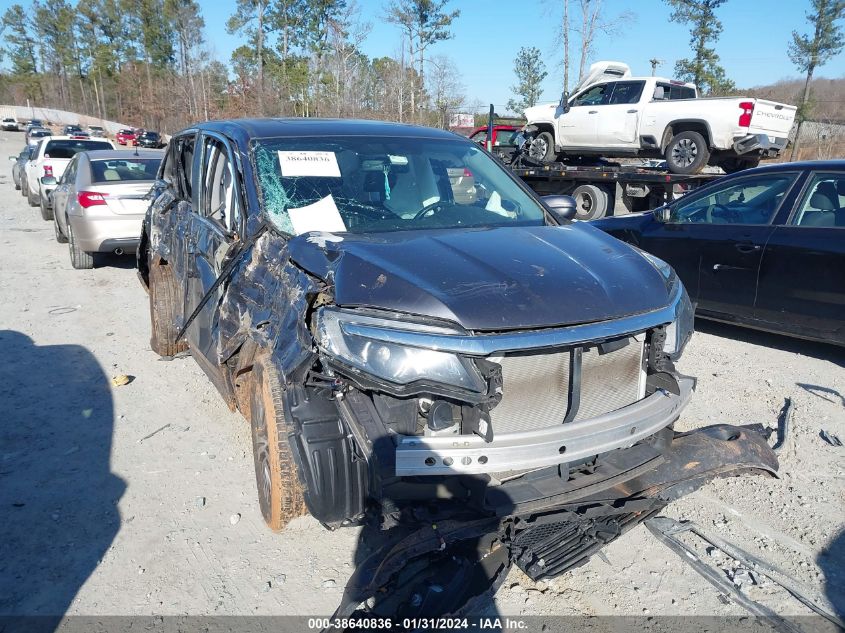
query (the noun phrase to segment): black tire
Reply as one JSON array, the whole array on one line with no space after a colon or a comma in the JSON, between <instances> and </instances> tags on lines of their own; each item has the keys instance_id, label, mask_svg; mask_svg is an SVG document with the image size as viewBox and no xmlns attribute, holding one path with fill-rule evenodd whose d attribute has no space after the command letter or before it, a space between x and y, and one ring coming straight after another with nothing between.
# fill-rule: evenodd
<instances>
[{"instance_id":1,"label":"black tire","mask_svg":"<svg viewBox=\"0 0 845 633\"><path fill-rule=\"evenodd\" d=\"M758 167L760 162L760 157L758 156L747 159L735 158L725 159L719 163L719 167L727 174L734 173L746 169Z\"/></svg>"},{"instance_id":2,"label":"black tire","mask_svg":"<svg viewBox=\"0 0 845 633\"><path fill-rule=\"evenodd\" d=\"M670 172L680 174L697 174L707 165L710 155L709 148L705 139L699 132L687 131L676 135L671 139L664 152L664 157L667 162L667 167Z\"/></svg>"},{"instance_id":3,"label":"black tire","mask_svg":"<svg viewBox=\"0 0 845 633\"><path fill-rule=\"evenodd\" d=\"M22 190L21 189L20 179L15 185L14 187L16 191Z\"/></svg>"},{"instance_id":4,"label":"black tire","mask_svg":"<svg viewBox=\"0 0 845 633\"><path fill-rule=\"evenodd\" d=\"M592 220L604 217L609 206L609 194L603 189L594 185L580 185L571 193L576 202L576 219L584 221Z\"/></svg>"},{"instance_id":5,"label":"black tire","mask_svg":"<svg viewBox=\"0 0 845 633\"><path fill-rule=\"evenodd\" d=\"M554 144L554 138L551 132L545 131L539 133L532 141L529 150L529 156L544 163L552 163L556 158L556 154Z\"/></svg>"},{"instance_id":6,"label":"black tire","mask_svg":"<svg viewBox=\"0 0 845 633\"><path fill-rule=\"evenodd\" d=\"M308 513L303 494L303 488L298 476L288 438L289 432L284 413L283 398L284 392L278 372L267 360L258 360L253 367L253 386L249 408L257 488L260 508L265 521L272 531L280 531L293 519Z\"/></svg>"},{"instance_id":7,"label":"black tire","mask_svg":"<svg viewBox=\"0 0 845 633\"><path fill-rule=\"evenodd\" d=\"M58 219L54 216L53 221L55 236L56 241L61 244L67 243L68 239L62 232L58 224Z\"/></svg>"},{"instance_id":8,"label":"black tire","mask_svg":"<svg viewBox=\"0 0 845 633\"><path fill-rule=\"evenodd\" d=\"M170 357L187 350L187 342L175 340L180 330L176 324L176 317L179 313L180 299L179 287L172 269L166 264L155 264L150 267L149 280L149 293L151 328L151 337L150 341L151 349L161 356Z\"/></svg>"},{"instance_id":9,"label":"black tire","mask_svg":"<svg viewBox=\"0 0 845 633\"><path fill-rule=\"evenodd\" d=\"M74 237L72 226L68 222L68 244L71 263L74 269L92 269L94 266L94 254L80 249Z\"/></svg>"},{"instance_id":10,"label":"black tire","mask_svg":"<svg viewBox=\"0 0 845 633\"><path fill-rule=\"evenodd\" d=\"M54 219L53 209L46 206L45 202L45 198L46 197L42 196L39 203L41 216L44 221L50 221Z\"/></svg>"},{"instance_id":11,"label":"black tire","mask_svg":"<svg viewBox=\"0 0 845 633\"><path fill-rule=\"evenodd\" d=\"M21 194L24 198L28 196L28 190L27 181L25 177L24 176L21 180Z\"/></svg>"}]
</instances>

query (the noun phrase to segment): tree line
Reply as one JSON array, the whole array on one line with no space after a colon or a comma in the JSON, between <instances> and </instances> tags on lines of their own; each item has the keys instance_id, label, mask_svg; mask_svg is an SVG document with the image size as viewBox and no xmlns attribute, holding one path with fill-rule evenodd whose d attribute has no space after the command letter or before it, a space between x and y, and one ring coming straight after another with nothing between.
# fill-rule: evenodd
<instances>
[{"instance_id":1,"label":"tree line","mask_svg":"<svg viewBox=\"0 0 845 633\"><path fill-rule=\"evenodd\" d=\"M360 50L371 29L354 0L234 0L226 31L243 40L226 64L212 57L200 3L195 0L78 0L75 5L66 0L33 0L30 5L14 4L2 15L0 36L8 72L0 74L0 102L49 106L171 133L197 120L250 116L325 116L378 118L447 126L450 114L464 106L463 86L450 59L430 54L435 44L452 37L452 23L461 13L446 6L450 0L390 0L383 9L383 19L396 25L401 38L394 56L370 58Z\"/></svg>"}]
</instances>

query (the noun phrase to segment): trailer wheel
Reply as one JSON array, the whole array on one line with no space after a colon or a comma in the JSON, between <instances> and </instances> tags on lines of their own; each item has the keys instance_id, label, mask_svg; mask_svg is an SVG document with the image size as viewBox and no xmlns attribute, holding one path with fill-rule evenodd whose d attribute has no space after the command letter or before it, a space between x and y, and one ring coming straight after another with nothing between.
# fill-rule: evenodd
<instances>
[{"instance_id":1,"label":"trailer wheel","mask_svg":"<svg viewBox=\"0 0 845 633\"><path fill-rule=\"evenodd\" d=\"M554 161L556 157L556 153L554 147L554 138L551 132L544 131L538 134L533 140L529 148L529 157L539 160L545 163L549 163Z\"/></svg>"},{"instance_id":2,"label":"trailer wheel","mask_svg":"<svg viewBox=\"0 0 845 633\"><path fill-rule=\"evenodd\" d=\"M592 185L580 185L573 191L572 196L576 202L576 220L592 220L604 217L607 211L609 204L609 196L607 192L598 186Z\"/></svg>"},{"instance_id":3,"label":"trailer wheel","mask_svg":"<svg viewBox=\"0 0 845 633\"><path fill-rule=\"evenodd\" d=\"M699 132L687 131L675 135L670 141L664 153L664 157L667 162L667 167L670 172L680 174L697 174L707 165L710 153L706 140Z\"/></svg>"}]
</instances>

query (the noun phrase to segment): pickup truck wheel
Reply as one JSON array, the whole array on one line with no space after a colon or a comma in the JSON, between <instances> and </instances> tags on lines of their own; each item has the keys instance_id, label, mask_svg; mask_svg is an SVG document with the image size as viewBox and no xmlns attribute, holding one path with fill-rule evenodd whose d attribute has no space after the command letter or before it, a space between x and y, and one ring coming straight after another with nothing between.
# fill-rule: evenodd
<instances>
[{"instance_id":1,"label":"pickup truck wheel","mask_svg":"<svg viewBox=\"0 0 845 633\"><path fill-rule=\"evenodd\" d=\"M554 161L556 157L556 153L554 147L554 140L553 135L549 132L540 132L533 140L529 148L529 157L539 160L545 163L549 163Z\"/></svg>"},{"instance_id":2,"label":"pickup truck wheel","mask_svg":"<svg viewBox=\"0 0 845 633\"><path fill-rule=\"evenodd\" d=\"M760 160L759 156L748 159L732 158L721 161L718 165L726 174L734 173L746 169L754 168L759 166Z\"/></svg>"},{"instance_id":3,"label":"pickup truck wheel","mask_svg":"<svg viewBox=\"0 0 845 633\"><path fill-rule=\"evenodd\" d=\"M289 432L284 413L283 397L284 391L277 370L266 360L257 361L253 369L253 387L250 405L250 412L255 470L260 508L265 521L273 531L280 531L294 518L308 514L288 438Z\"/></svg>"},{"instance_id":4,"label":"pickup truck wheel","mask_svg":"<svg viewBox=\"0 0 845 633\"><path fill-rule=\"evenodd\" d=\"M680 174L695 174L700 172L709 160L709 149L706 141L700 133L692 131L686 131L675 135L670 141L666 148L664 155L667 162L667 167L670 172Z\"/></svg>"},{"instance_id":5,"label":"pickup truck wheel","mask_svg":"<svg viewBox=\"0 0 845 633\"><path fill-rule=\"evenodd\" d=\"M609 197L606 191L595 185L580 185L571 193L576 202L576 219L581 220L591 220L604 217L607 211L609 201Z\"/></svg>"},{"instance_id":6,"label":"pickup truck wheel","mask_svg":"<svg viewBox=\"0 0 845 633\"><path fill-rule=\"evenodd\" d=\"M45 203L45 198L46 197L42 196L39 204L41 216L43 220L48 221L53 220L53 212L52 208L48 208Z\"/></svg>"},{"instance_id":7,"label":"pickup truck wheel","mask_svg":"<svg viewBox=\"0 0 845 633\"><path fill-rule=\"evenodd\" d=\"M187 343L175 340L179 332L175 320L178 310L180 293L174 274L169 265L163 264L154 264L150 267L149 278L149 295L151 322L151 333L150 346L153 351L164 357L171 357L187 349Z\"/></svg>"}]
</instances>

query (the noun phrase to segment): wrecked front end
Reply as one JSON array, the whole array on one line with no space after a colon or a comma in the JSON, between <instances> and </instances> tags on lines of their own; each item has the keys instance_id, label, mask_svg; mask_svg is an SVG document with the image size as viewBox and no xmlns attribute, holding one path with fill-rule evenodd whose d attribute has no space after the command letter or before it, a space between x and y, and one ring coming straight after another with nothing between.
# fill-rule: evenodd
<instances>
[{"instance_id":1,"label":"wrecked front end","mask_svg":"<svg viewBox=\"0 0 845 633\"><path fill-rule=\"evenodd\" d=\"M337 307L326 284L307 310L307 328L314 341L310 354L286 394L286 413L296 431L290 438L310 512L328 527L363 525L360 561L337 615L369 614L412 617L472 612L493 593L514 563L534 580L554 577L580 565L612 540L713 478L751 472L774 474L778 464L764 437L747 429L718 426L677 434L672 428L691 396L695 381L674 369L692 330L692 305L674 274L664 276L670 300L664 308L608 321L560 327L498 332L474 332L440 320L374 309Z\"/></svg>"}]
</instances>

